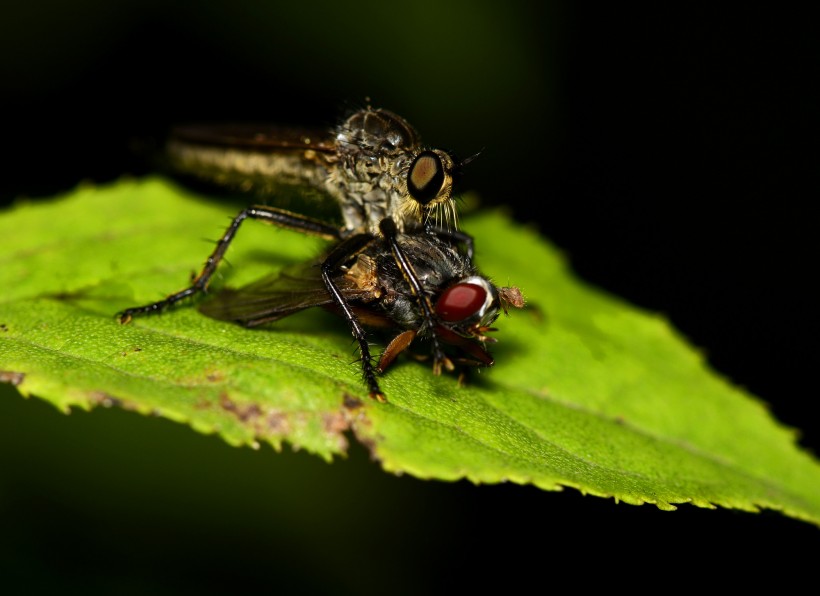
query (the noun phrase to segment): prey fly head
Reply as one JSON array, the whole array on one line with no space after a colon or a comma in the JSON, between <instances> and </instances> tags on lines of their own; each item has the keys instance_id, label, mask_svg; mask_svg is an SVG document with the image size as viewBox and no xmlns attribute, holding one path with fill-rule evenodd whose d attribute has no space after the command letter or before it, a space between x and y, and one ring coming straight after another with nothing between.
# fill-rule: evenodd
<instances>
[{"instance_id":1,"label":"prey fly head","mask_svg":"<svg viewBox=\"0 0 820 596\"><path fill-rule=\"evenodd\" d=\"M435 302L435 311L442 325L451 331L463 337L474 338L480 341L496 341L485 335L499 315L501 310L501 304L498 290L490 281L483 277L476 275L461 280L445 289Z\"/></svg>"}]
</instances>

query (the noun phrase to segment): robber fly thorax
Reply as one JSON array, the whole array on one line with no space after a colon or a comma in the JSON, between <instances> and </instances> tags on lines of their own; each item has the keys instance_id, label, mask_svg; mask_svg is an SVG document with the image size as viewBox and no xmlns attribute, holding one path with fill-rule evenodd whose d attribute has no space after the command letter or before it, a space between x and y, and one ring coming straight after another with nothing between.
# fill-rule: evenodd
<instances>
[{"instance_id":1,"label":"robber fly thorax","mask_svg":"<svg viewBox=\"0 0 820 596\"><path fill-rule=\"evenodd\" d=\"M446 151L424 147L416 130L404 119L390 111L368 107L354 113L335 128L326 131L253 125L194 125L178 127L173 131L168 150L172 165L177 171L229 186L274 196L285 187L297 187L326 195L338 205L343 219L343 235L366 232L377 236L381 234L380 223L390 217L396 224L398 232L432 223L441 228L456 229L457 223L453 189L454 160Z\"/></svg>"}]
</instances>

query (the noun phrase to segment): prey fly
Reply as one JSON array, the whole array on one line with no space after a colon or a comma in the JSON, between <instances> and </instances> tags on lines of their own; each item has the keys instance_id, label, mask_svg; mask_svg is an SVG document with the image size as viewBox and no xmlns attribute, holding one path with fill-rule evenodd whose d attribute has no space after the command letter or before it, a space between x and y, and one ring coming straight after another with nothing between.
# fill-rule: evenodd
<instances>
[{"instance_id":1,"label":"prey fly","mask_svg":"<svg viewBox=\"0 0 820 596\"><path fill-rule=\"evenodd\" d=\"M322 272L327 256L291 267L238 289L227 289L199 305L199 311L212 318L234 322L250 327L271 323L308 308L323 307L363 326L380 330L389 335L389 341L374 368L366 339L361 336L362 372L372 397L384 401L374 374L385 371L396 357L417 339L429 341L434 338L448 354L447 361L463 367L490 367L494 362L484 344L496 341L487 335L502 310L524 306L517 288L499 288L479 273L473 263L449 239L418 233L398 235L397 241L421 285L423 301L432 307L433 318L427 317L419 306L420 301L390 249L375 238L353 254L347 255L330 270L330 278L347 306L342 307L329 291Z\"/></svg>"}]
</instances>

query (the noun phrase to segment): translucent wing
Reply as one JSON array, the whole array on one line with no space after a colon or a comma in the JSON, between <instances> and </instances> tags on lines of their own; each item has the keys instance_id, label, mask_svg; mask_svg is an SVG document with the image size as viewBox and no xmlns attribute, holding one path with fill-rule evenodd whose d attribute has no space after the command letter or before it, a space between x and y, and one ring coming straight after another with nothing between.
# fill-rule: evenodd
<instances>
[{"instance_id":1,"label":"translucent wing","mask_svg":"<svg viewBox=\"0 0 820 596\"><path fill-rule=\"evenodd\" d=\"M176 126L171 133L171 140L191 144L227 147L250 150L258 152L279 151L290 149L304 150L309 149L320 152L335 152L335 140L329 127L327 130L281 126L265 123L211 123L209 124L191 124Z\"/></svg>"},{"instance_id":2,"label":"translucent wing","mask_svg":"<svg viewBox=\"0 0 820 596\"><path fill-rule=\"evenodd\" d=\"M222 192L226 190L252 193L274 203L278 207L337 224L341 223L339 200L328 193L326 183L336 155L335 138L331 130L285 127L269 124L223 123L219 124L192 124L175 127L172 131L165 148L165 164L171 174L184 178L187 184L205 184L205 190Z\"/></svg>"},{"instance_id":3,"label":"translucent wing","mask_svg":"<svg viewBox=\"0 0 820 596\"><path fill-rule=\"evenodd\" d=\"M321 264L315 260L287 268L278 274L265 277L239 289L225 289L199 307L200 312L214 319L238 322L246 326L255 326L278 320L311 307L333 307L334 303L321 277ZM358 277L342 272L333 279L342 294L349 302L371 301L373 295L372 288L360 286Z\"/></svg>"}]
</instances>

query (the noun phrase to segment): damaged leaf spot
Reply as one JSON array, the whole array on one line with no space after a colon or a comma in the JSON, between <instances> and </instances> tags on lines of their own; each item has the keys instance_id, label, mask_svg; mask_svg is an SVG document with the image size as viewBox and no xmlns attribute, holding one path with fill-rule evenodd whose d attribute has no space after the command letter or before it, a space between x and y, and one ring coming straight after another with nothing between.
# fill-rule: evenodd
<instances>
[{"instance_id":1,"label":"damaged leaf spot","mask_svg":"<svg viewBox=\"0 0 820 596\"><path fill-rule=\"evenodd\" d=\"M219 383L225 381L225 374L221 371L215 371L207 374L206 377L207 381L214 383Z\"/></svg>"},{"instance_id":2,"label":"damaged leaf spot","mask_svg":"<svg viewBox=\"0 0 820 596\"><path fill-rule=\"evenodd\" d=\"M138 347L134 347L129 350L125 350L120 354L124 357L128 357L129 353L138 353L142 351L142 348Z\"/></svg>"},{"instance_id":3,"label":"damaged leaf spot","mask_svg":"<svg viewBox=\"0 0 820 596\"><path fill-rule=\"evenodd\" d=\"M267 417L267 427L273 432L279 434L286 434L289 430L288 417L285 413L278 411L271 411Z\"/></svg>"},{"instance_id":4,"label":"damaged leaf spot","mask_svg":"<svg viewBox=\"0 0 820 596\"><path fill-rule=\"evenodd\" d=\"M25 373L20 372L8 371L0 371L0 382L9 383L15 386L20 385L23 381L25 377Z\"/></svg>"},{"instance_id":5,"label":"damaged leaf spot","mask_svg":"<svg viewBox=\"0 0 820 596\"><path fill-rule=\"evenodd\" d=\"M261 409L257 404L253 403L243 406L239 406L229 398L227 394L224 393L220 395L220 405L222 409L233 414L242 422L254 421L260 417L261 413Z\"/></svg>"},{"instance_id":6,"label":"damaged leaf spot","mask_svg":"<svg viewBox=\"0 0 820 596\"><path fill-rule=\"evenodd\" d=\"M99 406L107 408L116 407L126 410L136 412L140 411L140 407L138 403L132 400L124 399L102 390L93 390L88 393L88 398L91 404L95 406ZM150 414L160 416L159 411L151 411Z\"/></svg>"},{"instance_id":7,"label":"damaged leaf spot","mask_svg":"<svg viewBox=\"0 0 820 596\"><path fill-rule=\"evenodd\" d=\"M101 391L94 391L89 394L90 400L97 405L102 406L107 408L115 406L127 409L136 409L132 407L129 408L124 401L105 392Z\"/></svg>"},{"instance_id":8,"label":"damaged leaf spot","mask_svg":"<svg viewBox=\"0 0 820 596\"><path fill-rule=\"evenodd\" d=\"M244 425L252 429L256 437L285 436L293 430L290 421L290 415L275 408L268 408L264 409L257 403L238 404L223 392L220 396L219 402L221 409L233 415Z\"/></svg>"},{"instance_id":9,"label":"damaged leaf spot","mask_svg":"<svg viewBox=\"0 0 820 596\"><path fill-rule=\"evenodd\" d=\"M333 434L340 434L350 429L351 420L344 412L338 412L334 414L327 413L323 415L324 430L328 433Z\"/></svg>"},{"instance_id":10,"label":"damaged leaf spot","mask_svg":"<svg viewBox=\"0 0 820 596\"><path fill-rule=\"evenodd\" d=\"M344 393L343 398L343 407L348 410L357 410L363 406L362 400L358 398L347 393Z\"/></svg>"}]
</instances>

